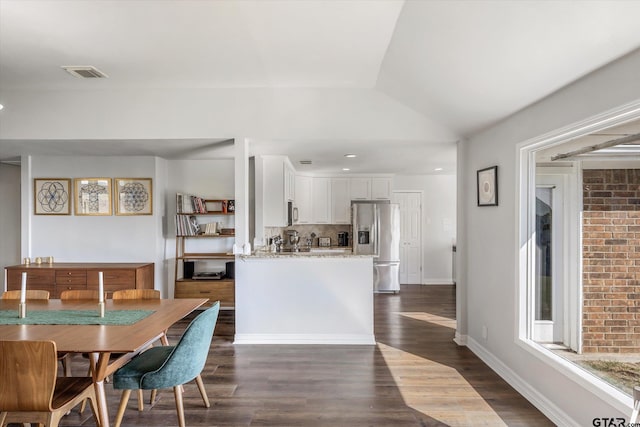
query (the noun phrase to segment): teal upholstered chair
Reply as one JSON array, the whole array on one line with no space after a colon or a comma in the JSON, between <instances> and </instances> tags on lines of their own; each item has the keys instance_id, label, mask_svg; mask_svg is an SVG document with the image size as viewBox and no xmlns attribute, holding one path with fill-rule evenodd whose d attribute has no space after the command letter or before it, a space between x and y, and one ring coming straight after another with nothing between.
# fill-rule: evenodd
<instances>
[{"instance_id":1,"label":"teal upholstered chair","mask_svg":"<svg viewBox=\"0 0 640 427\"><path fill-rule=\"evenodd\" d=\"M131 391L140 389L149 390L168 388L172 387L174 391L179 423L181 427L185 425L182 395L182 385L195 379L206 407L210 406L200 374L205 365L219 312L219 302L216 302L212 307L199 314L190 324L185 331L180 340L175 346L161 346L153 347L136 356L128 363L113 374L113 385L115 389L122 389L123 392L115 423L116 427L120 426Z\"/></svg>"}]
</instances>

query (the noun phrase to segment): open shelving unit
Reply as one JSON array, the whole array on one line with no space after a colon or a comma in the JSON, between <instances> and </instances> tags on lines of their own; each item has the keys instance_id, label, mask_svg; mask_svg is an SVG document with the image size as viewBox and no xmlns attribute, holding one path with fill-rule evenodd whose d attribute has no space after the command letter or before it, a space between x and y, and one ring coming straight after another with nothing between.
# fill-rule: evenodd
<instances>
[{"instance_id":1,"label":"open shelving unit","mask_svg":"<svg viewBox=\"0 0 640 427\"><path fill-rule=\"evenodd\" d=\"M196 228L193 219L203 217L226 217L234 215L233 211L228 211L228 201L221 199L199 199L203 202L198 212L182 212L179 204L176 216L176 240L175 285L174 292L175 298L201 298L205 297L210 300L205 306L209 306L216 301L220 301L221 309L235 309L235 279L224 277L220 279L193 279L184 277L184 262L190 262L220 260L234 261L235 257L231 252L233 241L235 234L232 228L220 228L219 232L206 234L201 232L200 227ZM227 244L228 250L224 252L207 252L200 249L190 249L194 242L202 242L208 239L231 239L231 244ZM208 209L212 205L221 209ZM182 228L178 225L180 221L184 222Z\"/></svg>"}]
</instances>

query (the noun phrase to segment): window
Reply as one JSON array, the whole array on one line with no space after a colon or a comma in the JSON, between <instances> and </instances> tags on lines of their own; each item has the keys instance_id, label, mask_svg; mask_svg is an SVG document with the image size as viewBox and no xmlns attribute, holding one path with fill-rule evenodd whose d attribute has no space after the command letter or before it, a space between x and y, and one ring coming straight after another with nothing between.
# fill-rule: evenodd
<instances>
[{"instance_id":1,"label":"window","mask_svg":"<svg viewBox=\"0 0 640 427\"><path fill-rule=\"evenodd\" d=\"M640 320L640 301L635 297L640 288L635 275L636 260L634 252L640 241L629 227L636 227L635 223L625 223L625 218L636 218L640 209L640 126L640 111L634 111L632 120L622 115L560 132L555 136L529 141L520 147L520 236L519 339L523 346L560 371L575 378L600 395L628 404L631 387L595 363L593 359L610 364L620 360L620 355L634 355L640 358L640 336L635 326ZM623 144L612 148L619 140ZM603 150L596 149L601 142Z\"/></svg>"}]
</instances>

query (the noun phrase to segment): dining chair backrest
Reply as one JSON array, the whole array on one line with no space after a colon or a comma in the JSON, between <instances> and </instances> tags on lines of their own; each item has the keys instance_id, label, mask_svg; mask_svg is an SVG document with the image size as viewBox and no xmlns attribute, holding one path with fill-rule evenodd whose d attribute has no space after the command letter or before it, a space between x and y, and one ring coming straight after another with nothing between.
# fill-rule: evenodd
<instances>
[{"instance_id":1,"label":"dining chair backrest","mask_svg":"<svg viewBox=\"0 0 640 427\"><path fill-rule=\"evenodd\" d=\"M80 290L66 290L61 292L60 297L61 300L93 300L98 301L100 295L98 290L91 290L84 289Z\"/></svg>"},{"instance_id":2,"label":"dining chair backrest","mask_svg":"<svg viewBox=\"0 0 640 427\"><path fill-rule=\"evenodd\" d=\"M186 383L197 377L202 371L206 362L219 312L219 302L216 302L212 307L199 314L189 325L165 362L159 369L145 374L141 380L142 389L162 389Z\"/></svg>"},{"instance_id":3,"label":"dining chair backrest","mask_svg":"<svg viewBox=\"0 0 640 427\"><path fill-rule=\"evenodd\" d=\"M118 290L113 292L112 297L113 300L120 300L151 299L161 299L160 291L152 289L126 289L122 290Z\"/></svg>"},{"instance_id":4,"label":"dining chair backrest","mask_svg":"<svg viewBox=\"0 0 640 427\"><path fill-rule=\"evenodd\" d=\"M49 300L49 291L43 290L38 290L28 289L25 296L27 300ZM19 300L21 297L21 290L10 290L6 291L2 294L2 299L13 300Z\"/></svg>"},{"instance_id":5,"label":"dining chair backrest","mask_svg":"<svg viewBox=\"0 0 640 427\"><path fill-rule=\"evenodd\" d=\"M0 354L2 358L0 365L0 412L25 411L51 411L57 372L57 357L55 341L0 341Z\"/></svg>"}]
</instances>

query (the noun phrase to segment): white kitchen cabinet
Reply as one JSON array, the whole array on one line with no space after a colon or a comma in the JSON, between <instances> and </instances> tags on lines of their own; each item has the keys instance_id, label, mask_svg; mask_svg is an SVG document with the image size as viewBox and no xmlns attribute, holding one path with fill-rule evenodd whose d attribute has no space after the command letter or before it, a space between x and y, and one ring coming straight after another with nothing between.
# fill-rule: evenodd
<instances>
[{"instance_id":1,"label":"white kitchen cabinet","mask_svg":"<svg viewBox=\"0 0 640 427\"><path fill-rule=\"evenodd\" d=\"M385 177L372 177L371 180L371 200L390 200L392 192L392 182L391 178Z\"/></svg>"},{"instance_id":2,"label":"white kitchen cabinet","mask_svg":"<svg viewBox=\"0 0 640 427\"><path fill-rule=\"evenodd\" d=\"M352 177L350 180L350 190L351 200L390 200L392 192L392 181L391 177Z\"/></svg>"},{"instance_id":3,"label":"white kitchen cabinet","mask_svg":"<svg viewBox=\"0 0 640 427\"><path fill-rule=\"evenodd\" d=\"M312 224L327 224L331 223L331 183L330 178L318 177L313 177L312 182Z\"/></svg>"},{"instance_id":4,"label":"white kitchen cabinet","mask_svg":"<svg viewBox=\"0 0 640 427\"><path fill-rule=\"evenodd\" d=\"M350 179L350 200L371 200L371 178L365 177L355 177Z\"/></svg>"},{"instance_id":5,"label":"white kitchen cabinet","mask_svg":"<svg viewBox=\"0 0 640 427\"><path fill-rule=\"evenodd\" d=\"M295 208L297 213L297 217L294 213L294 222L297 224L310 224L312 220L312 177L307 176L297 175L295 178Z\"/></svg>"},{"instance_id":6,"label":"white kitchen cabinet","mask_svg":"<svg viewBox=\"0 0 640 427\"><path fill-rule=\"evenodd\" d=\"M262 235L261 227L282 227L287 226L287 202L291 198L284 192L292 190L294 186L286 184L285 171L289 162L285 156L278 156L266 155L256 157L255 162L256 185L255 190L256 216L256 232L258 236Z\"/></svg>"},{"instance_id":7,"label":"white kitchen cabinet","mask_svg":"<svg viewBox=\"0 0 640 427\"><path fill-rule=\"evenodd\" d=\"M350 206L351 202L350 193L350 182L349 178L331 178L331 224L351 224L351 219Z\"/></svg>"},{"instance_id":8,"label":"white kitchen cabinet","mask_svg":"<svg viewBox=\"0 0 640 427\"><path fill-rule=\"evenodd\" d=\"M295 171L289 161L285 158L284 165L284 170L283 174L284 184L284 195L286 201L295 201Z\"/></svg>"}]
</instances>

